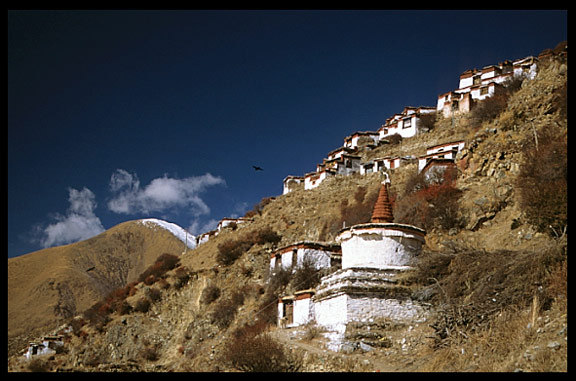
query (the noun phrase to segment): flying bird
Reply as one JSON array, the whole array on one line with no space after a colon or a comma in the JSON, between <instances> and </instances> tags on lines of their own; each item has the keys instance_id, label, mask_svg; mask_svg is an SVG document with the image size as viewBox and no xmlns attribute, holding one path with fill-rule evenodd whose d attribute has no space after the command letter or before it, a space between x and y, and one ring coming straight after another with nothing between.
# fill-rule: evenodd
<instances>
[{"instance_id":1,"label":"flying bird","mask_svg":"<svg viewBox=\"0 0 576 381\"><path fill-rule=\"evenodd\" d=\"M262 171L264 170L260 167L258 166L254 166L253 164L252 168L253 167L255 171Z\"/></svg>"},{"instance_id":2,"label":"flying bird","mask_svg":"<svg viewBox=\"0 0 576 381\"><path fill-rule=\"evenodd\" d=\"M95 269L95 266L89 268L85 271L87 272L91 271Z\"/></svg>"}]
</instances>

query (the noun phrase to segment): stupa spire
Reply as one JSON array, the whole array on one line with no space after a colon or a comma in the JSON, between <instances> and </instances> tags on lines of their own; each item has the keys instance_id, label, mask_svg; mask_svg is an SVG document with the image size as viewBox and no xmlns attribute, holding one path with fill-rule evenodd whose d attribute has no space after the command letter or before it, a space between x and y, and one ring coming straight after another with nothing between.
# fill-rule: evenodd
<instances>
[{"instance_id":1,"label":"stupa spire","mask_svg":"<svg viewBox=\"0 0 576 381\"><path fill-rule=\"evenodd\" d=\"M394 219L391 205L388 193L388 185L390 182L388 174L385 173L386 179L382 182L382 186L379 192L377 200L374 206L373 213L371 219L371 223L392 223Z\"/></svg>"}]
</instances>

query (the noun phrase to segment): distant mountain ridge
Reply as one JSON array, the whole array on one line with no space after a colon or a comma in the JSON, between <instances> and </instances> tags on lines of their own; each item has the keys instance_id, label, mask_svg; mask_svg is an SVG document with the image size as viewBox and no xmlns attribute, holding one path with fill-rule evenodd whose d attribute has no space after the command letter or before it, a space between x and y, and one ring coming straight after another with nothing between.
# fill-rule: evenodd
<instances>
[{"instance_id":1,"label":"distant mountain ridge","mask_svg":"<svg viewBox=\"0 0 576 381\"><path fill-rule=\"evenodd\" d=\"M8 326L9 348L11 341L19 337L23 340L35 331L53 327L82 312L115 288L122 286L134 280L164 252L180 256L184 252L186 240L190 249L195 248L195 237L176 224L157 219L143 219L121 223L92 238L72 244L44 249L17 257L8 259Z\"/></svg>"}]
</instances>

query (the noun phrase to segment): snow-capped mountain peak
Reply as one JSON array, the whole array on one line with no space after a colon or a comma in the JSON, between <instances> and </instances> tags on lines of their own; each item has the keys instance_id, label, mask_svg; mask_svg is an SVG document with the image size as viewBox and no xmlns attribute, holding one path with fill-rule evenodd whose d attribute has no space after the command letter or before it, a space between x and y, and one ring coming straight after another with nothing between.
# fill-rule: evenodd
<instances>
[{"instance_id":1,"label":"snow-capped mountain peak","mask_svg":"<svg viewBox=\"0 0 576 381\"><path fill-rule=\"evenodd\" d=\"M189 249L194 249L196 246L196 237L187 231L183 228L176 224L162 220L154 218L140 219L139 222L150 227L158 226L171 232L175 236L179 239L186 244Z\"/></svg>"}]
</instances>

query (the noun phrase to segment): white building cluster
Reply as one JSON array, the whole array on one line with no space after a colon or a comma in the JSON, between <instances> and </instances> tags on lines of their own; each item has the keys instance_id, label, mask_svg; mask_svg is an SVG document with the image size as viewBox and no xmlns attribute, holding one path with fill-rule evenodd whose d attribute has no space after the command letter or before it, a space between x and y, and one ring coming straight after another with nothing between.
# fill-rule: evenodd
<instances>
[{"instance_id":1,"label":"white building cluster","mask_svg":"<svg viewBox=\"0 0 576 381\"><path fill-rule=\"evenodd\" d=\"M522 78L532 79L536 76L538 59L535 57L530 56L525 58L514 61L507 60L497 65L490 65L485 67L481 70L473 69L465 71L460 76L459 88L453 91L439 95L436 110L441 113L445 117L449 117L455 114L470 112L473 107L474 102L483 100L489 97L496 95L502 91L506 82L516 78Z\"/></svg>"},{"instance_id":2,"label":"white building cluster","mask_svg":"<svg viewBox=\"0 0 576 381\"><path fill-rule=\"evenodd\" d=\"M446 118L470 112L477 102L501 93L508 82L515 78L533 79L537 73L538 58L530 56L525 58L513 61L507 60L499 64L486 66L482 70L470 69L461 74L458 89L439 95L436 107L405 107L403 111L388 118L377 131L358 131L345 138L343 146L330 152L321 164L317 164L316 171L307 173L303 176L288 175L283 182L283 195L302 186L307 190L317 188L326 178L338 175L346 176L355 173L365 174L399 167L409 158L403 157L383 157L364 162L357 152L361 147L371 149L387 143L395 136L409 138L428 131L426 119L438 115ZM449 166L455 155L464 145L464 141L455 143L456 151L452 150L447 151L444 147L454 143L446 143L427 149L427 154L418 158L420 171L436 166L436 169ZM445 151L440 154L434 150Z\"/></svg>"}]
</instances>

